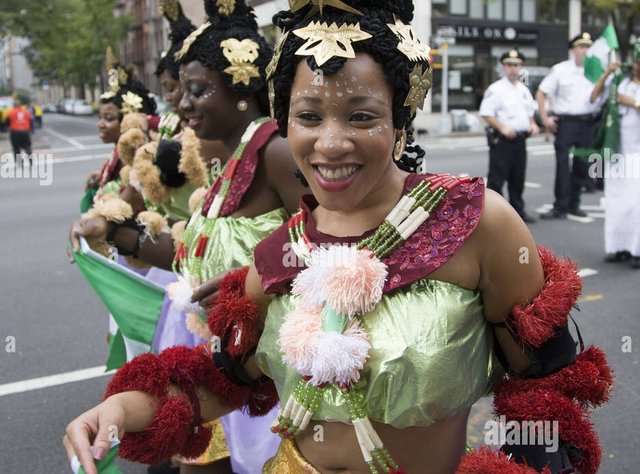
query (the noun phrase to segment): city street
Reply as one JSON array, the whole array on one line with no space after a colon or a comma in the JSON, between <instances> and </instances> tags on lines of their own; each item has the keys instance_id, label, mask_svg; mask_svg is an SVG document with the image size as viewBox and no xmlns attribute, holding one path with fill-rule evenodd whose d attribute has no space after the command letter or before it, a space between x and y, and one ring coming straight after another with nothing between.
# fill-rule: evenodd
<instances>
[{"instance_id":1,"label":"city street","mask_svg":"<svg viewBox=\"0 0 640 474\"><path fill-rule=\"evenodd\" d=\"M107 312L82 278L78 269L71 265L65 251L69 226L79 215L79 204L84 182L90 172L98 170L111 151L112 145L100 144L96 130L97 118L46 114L43 127L34 134L34 153L51 155L53 164L48 176L0 178L0 243L2 248L0 282L2 299L0 317L0 473L60 474L70 472L60 441L67 422L101 400L108 377L101 374L107 355ZM584 291L574 316L586 345L595 344L604 349L615 371L616 379L611 403L595 412L593 420L603 445L602 474L638 473L635 450L640 444L638 431L640 395L640 298L640 270L632 270L629 264L608 264L603 262L603 192L583 195L583 207L589 214L588 218L535 222L530 228L537 242L577 262L584 277ZM477 136L423 138L421 142L427 153L429 171L485 176L489 155L485 138ZM552 143L539 136L528 141L529 158L525 199L529 213L536 215L550 207L553 201L554 153ZM473 412L469 425L469 440L474 446L483 441L485 421L491 419L487 399L481 401ZM124 473L135 474L147 472L143 466L122 464ZM9 151L8 134L0 134L0 155Z\"/></svg>"}]
</instances>

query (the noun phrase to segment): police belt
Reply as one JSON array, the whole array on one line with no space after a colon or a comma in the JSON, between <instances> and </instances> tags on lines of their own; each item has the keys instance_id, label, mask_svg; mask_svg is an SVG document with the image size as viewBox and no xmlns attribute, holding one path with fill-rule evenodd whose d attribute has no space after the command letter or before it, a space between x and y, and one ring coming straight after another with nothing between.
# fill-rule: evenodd
<instances>
[{"instance_id":1,"label":"police belt","mask_svg":"<svg viewBox=\"0 0 640 474\"><path fill-rule=\"evenodd\" d=\"M555 117L557 117L559 122L579 122L592 123L597 121L600 117L600 113L594 113L590 114L573 115L565 114L556 114Z\"/></svg>"}]
</instances>

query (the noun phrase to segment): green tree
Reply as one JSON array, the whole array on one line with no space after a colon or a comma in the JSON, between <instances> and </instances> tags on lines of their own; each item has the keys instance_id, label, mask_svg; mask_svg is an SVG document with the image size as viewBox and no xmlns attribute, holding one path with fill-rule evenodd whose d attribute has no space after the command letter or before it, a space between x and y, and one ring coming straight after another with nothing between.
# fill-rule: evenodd
<instances>
[{"instance_id":1,"label":"green tree","mask_svg":"<svg viewBox=\"0 0 640 474\"><path fill-rule=\"evenodd\" d=\"M81 94L84 94L84 85L94 86L103 68L105 52L109 45L116 50L126 31L130 17L113 17L114 2L110 0L49 0L45 2L37 0L2 0L9 5L0 14L0 34L7 32L30 39L30 46L24 52L36 77L61 85L66 88L72 85L78 86Z\"/></svg>"}]
</instances>

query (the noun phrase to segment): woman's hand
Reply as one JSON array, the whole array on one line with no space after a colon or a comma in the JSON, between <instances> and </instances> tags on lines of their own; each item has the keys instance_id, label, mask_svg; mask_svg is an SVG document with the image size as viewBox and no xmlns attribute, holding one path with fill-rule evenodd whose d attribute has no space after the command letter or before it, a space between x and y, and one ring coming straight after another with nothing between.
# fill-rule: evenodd
<instances>
[{"instance_id":1,"label":"woman's hand","mask_svg":"<svg viewBox=\"0 0 640 474\"><path fill-rule=\"evenodd\" d=\"M106 240L109 228L109 223L102 217L92 217L94 218L82 219L75 222L70 229L69 239L75 252L79 250L80 245L79 240L80 237L90 238L98 240Z\"/></svg>"},{"instance_id":2,"label":"woman's hand","mask_svg":"<svg viewBox=\"0 0 640 474\"><path fill-rule=\"evenodd\" d=\"M228 273L236 269L225 271L215 276L198 287L193 292L191 300L195 303L199 303L202 308L206 309L211 308L215 303L218 296L218 289L221 282Z\"/></svg>"},{"instance_id":3,"label":"woman's hand","mask_svg":"<svg viewBox=\"0 0 640 474\"><path fill-rule=\"evenodd\" d=\"M102 459L110 449L111 443L114 439L120 439L124 433L125 415L124 407L120 402L119 396L109 398L100 404L84 413L74 420L67 427L63 443L70 461L76 455L87 474L98 474L93 458Z\"/></svg>"}]
</instances>

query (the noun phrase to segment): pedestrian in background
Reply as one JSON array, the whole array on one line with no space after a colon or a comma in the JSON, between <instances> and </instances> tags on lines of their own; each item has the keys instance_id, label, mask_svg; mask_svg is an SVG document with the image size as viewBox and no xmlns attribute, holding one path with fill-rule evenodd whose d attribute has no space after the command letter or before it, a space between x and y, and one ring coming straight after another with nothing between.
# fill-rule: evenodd
<instances>
[{"instance_id":1,"label":"pedestrian in background","mask_svg":"<svg viewBox=\"0 0 640 474\"><path fill-rule=\"evenodd\" d=\"M504 76L489 86L485 93L478 112L488 124L489 150L489 169L487 187L501 194L504 183L508 181L509 202L526 223L536 222L534 218L526 213L523 197L527 161L526 138L532 134L540 133L533 117L537 106L529 90L519 79L525 58L519 51L512 49L501 56L501 60Z\"/></svg>"},{"instance_id":2,"label":"pedestrian in background","mask_svg":"<svg viewBox=\"0 0 640 474\"><path fill-rule=\"evenodd\" d=\"M640 41L634 45L632 53L632 65L630 71L621 80L618 86L616 100L619 105L619 147L615 158L604 161L604 173L606 177L605 194L605 261L614 263L631 260L632 269L640 269L640 177L638 173L640 167ZM613 62L596 83L591 99L596 102L604 91L606 98L609 93L605 84L608 76L615 71L617 64Z\"/></svg>"},{"instance_id":3,"label":"pedestrian in background","mask_svg":"<svg viewBox=\"0 0 640 474\"><path fill-rule=\"evenodd\" d=\"M590 98L594 86L584 74L584 58L593 41L588 33L582 33L570 40L569 44L572 54L571 58L553 66L551 72L541 83L536 95L542 121L546 129L555 134L556 167L555 184L555 202L552 210L540 216L544 219L564 218L569 214L586 218L586 213L580 209L581 188L595 189L595 184L588 174L589 163L575 158L570 171L569 151L573 146L586 148L590 146L593 139L602 102L591 103ZM554 116L548 115L545 109L546 98L551 98L554 106Z\"/></svg>"},{"instance_id":4,"label":"pedestrian in background","mask_svg":"<svg viewBox=\"0 0 640 474\"><path fill-rule=\"evenodd\" d=\"M14 106L9 112L7 117L10 133L10 139L14 156L14 161L17 165L19 156L22 150L27 156L30 166L32 157L31 133L33 128L32 117L29 111L21 105L20 99L14 98Z\"/></svg>"}]
</instances>

